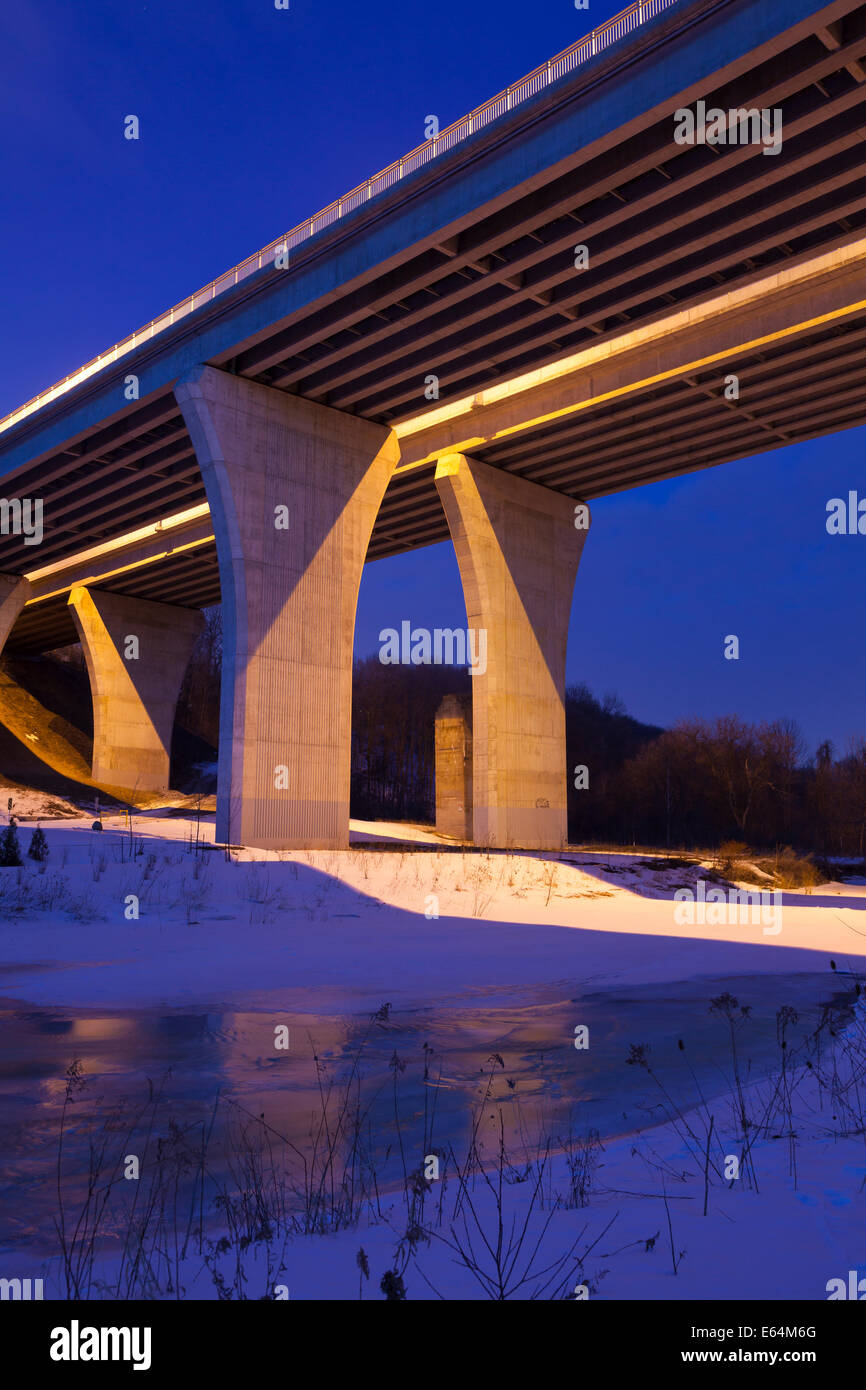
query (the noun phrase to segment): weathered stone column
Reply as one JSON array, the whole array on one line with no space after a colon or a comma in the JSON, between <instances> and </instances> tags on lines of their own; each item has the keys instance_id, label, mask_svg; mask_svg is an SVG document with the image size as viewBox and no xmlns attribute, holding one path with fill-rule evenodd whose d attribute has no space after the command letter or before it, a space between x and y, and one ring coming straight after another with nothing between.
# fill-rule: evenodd
<instances>
[{"instance_id":1,"label":"weathered stone column","mask_svg":"<svg viewBox=\"0 0 866 1390\"><path fill-rule=\"evenodd\" d=\"M205 622L199 611L78 586L72 589L68 600L83 648L90 681L94 720L92 776L101 785L137 792L166 791L169 785L171 737L179 692L195 641Z\"/></svg>"},{"instance_id":2,"label":"weathered stone column","mask_svg":"<svg viewBox=\"0 0 866 1390\"><path fill-rule=\"evenodd\" d=\"M175 389L203 473L218 549L223 609L223 662L217 826L217 841L269 848L348 846L351 736L351 680L356 607L365 554L382 497L400 454L391 430L208 367L199 367L180 382Z\"/></svg>"},{"instance_id":3,"label":"weathered stone column","mask_svg":"<svg viewBox=\"0 0 866 1390\"><path fill-rule=\"evenodd\" d=\"M440 457L435 477L458 559L470 629L486 630L486 669L473 676L473 833L476 844L551 849L567 843L566 760L564 694L567 637L574 583L589 521L588 509L577 510L574 500L459 454Z\"/></svg>"},{"instance_id":4,"label":"weathered stone column","mask_svg":"<svg viewBox=\"0 0 866 1390\"><path fill-rule=\"evenodd\" d=\"M471 700L467 697L451 695L443 697L435 717L435 789L436 829L439 833L463 840L471 840L473 831L472 802L472 755Z\"/></svg>"},{"instance_id":5,"label":"weathered stone column","mask_svg":"<svg viewBox=\"0 0 866 1390\"><path fill-rule=\"evenodd\" d=\"M28 598L31 586L28 580L21 576L0 574L0 654L2 654L3 648L10 632Z\"/></svg>"}]
</instances>

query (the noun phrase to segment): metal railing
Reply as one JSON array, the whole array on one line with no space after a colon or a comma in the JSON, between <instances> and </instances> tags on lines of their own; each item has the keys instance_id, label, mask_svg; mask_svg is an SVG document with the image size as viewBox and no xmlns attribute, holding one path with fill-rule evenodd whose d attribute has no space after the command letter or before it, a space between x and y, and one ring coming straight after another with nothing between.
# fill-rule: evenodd
<instances>
[{"instance_id":1,"label":"metal railing","mask_svg":"<svg viewBox=\"0 0 866 1390\"><path fill-rule=\"evenodd\" d=\"M579 41L491 99L293 229L284 236L272 242L103 353L0 420L0 432L7 430L52 400L130 352L268 264L273 264L279 254L288 255L293 249L431 161L546 87L677 2L677 0L638 0Z\"/></svg>"}]
</instances>

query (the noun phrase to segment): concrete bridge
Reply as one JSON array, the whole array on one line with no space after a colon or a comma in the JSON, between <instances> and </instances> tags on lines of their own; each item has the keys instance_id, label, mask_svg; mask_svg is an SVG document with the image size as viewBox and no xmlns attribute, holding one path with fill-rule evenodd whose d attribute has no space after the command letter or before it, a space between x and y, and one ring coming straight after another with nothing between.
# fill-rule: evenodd
<instances>
[{"instance_id":1,"label":"concrete bridge","mask_svg":"<svg viewBox=\"0 0 866 1390\"><path fill-rule=\"evenodd\" d=\"M173 708L204 605L222 602L225 634L217 836L222 841L270 848L347 844L353 629L363 563L452 537L462 575L469 627L487 629L487 671L473 680L474 838L493 845L558 846L567 835L563 694L568 618L592 499L864 423L866 416L866 157L866 4L850 0L651 0L639 4L0 423L0 646L31 653L82 640L95 703L94 776L118 787L165 788Z\"/></svg>"}]
</instances>

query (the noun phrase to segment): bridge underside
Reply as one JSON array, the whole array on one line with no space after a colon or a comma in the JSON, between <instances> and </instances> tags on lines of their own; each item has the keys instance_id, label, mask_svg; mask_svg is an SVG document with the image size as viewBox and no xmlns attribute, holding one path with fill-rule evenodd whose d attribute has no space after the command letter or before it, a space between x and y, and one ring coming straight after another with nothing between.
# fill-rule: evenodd
<instances>
[{"instance_id":1,"label":"bridge underside","mask_svg":"<svg viewBox=\"0 0 866 1390\"><path fill-rule=\"evenodd\" d=\"M866 233L866 169L861 152L866 100L866 5L841 0L721 70L714 81L675 93L616 131L487 203L353 283L208 361L225 371L392 428L437 407L424 401L424 378L436 372L442 402L474 393L598 344L845 244ZM663 384L623 403L601 404L581 418L474 451L483 461L576 497L592 498L866 421L866 379L861 371L865 320L854 313L843 322L747 357L739 364L749 403L738 411L727 409L712 368ZM130 529L207 502L199 466L169 383L160 390L11 475L17 495L51 497L38 564L43 568ZM392 478L367 553L371 560L448 538L447 524L433 481L430 467ZM718 108L781 108L784 147L769 158L759 145L679 145L674 140L674 110L699 98ZM197 606L219 600L214 546L199 549L109 581L111 590ZM503 132L519 136L522 121L554 119L564 103L579 104L590 78L616 80L618 63L650 64L640 33L629 43L489 128L472 146L476 162ZM12 646L30 650L73 640L70 622L60 599L32 604L15 625ZM699 0L652 27L669 47L713 6ZM2 570L13 573L31 570L34 552L4 537ZM459 149L441 157L414 182L418 191L465 158ZM576 244L590 247L589 270L574 270Z\"/></svg>"},{"instance_id":2,"label":"bridge underside","mask_svg":"<svg viewBox=\"0 0 866 1390\"><path fill-rule=\"evenodd\" d=\"M298 283L326 286L289 312L271 313L287 282L269 265L85 384L9 431L4 493L47 500L39 551L7 535L0 556L0 628L13 652L49 651L84 636L95 701L111 686L102 727L108 762L120 742L109 705L119 699L135 738L111 764L126 779L145 748L152 783L165 782L168 713L197 624L183 612L221 601L225 624L218 822L222 839L269 846L347 844L353 613L362 563L452 538L458 556L470 626L491 635L490 669L473 683L473 834L488 844L558 845L565 839L563 686L570 594L585 536L575 534L573 505L866 423L866 164L861 153L866 103L866 2L836 0L803 19L808 0L779 0L780 10L801 16L780 34L756 0L695 0L673 9L312 240L292 266ZM770 155L763 144L677 144L675 111L700 101L709 108L782 111L783 145ZM392 222L402 229L414 207L413 240L344 280L352 249ZM509 140L523 154L547 134L553 155L505 188L498 176ZM148 677L133 677L125 646L131 634L154 654ZM166 682L158 681L161 633L181 631ZM288 546L269 520L283 504L299 524ZM724 36L726 60L709 79L693 76ZM122 405L124 374L141 369L143 398ZM99 419L62 439L67 410L80 422ZM598 115L606 91L617 121ZM237 321L258 328L232 338ZM595 120L594 138L573 138Z\"/></svg>"},{"instance_id":3,"label":"bridge underside","mask_svg":"<svg viewBox=\"0 0 866 1390\"><path fill-rule=\"evenodd\" d=\"M858 306L853 285L843 311L817 323L808 322L771 340L727 350L721 360L695 364L695 357L682 349L683 368L661 380L635 381L625 393L589 400L563 418L535 419L501 438L473 438L472 456L509 474L587 501L866 423L866 303ZM221 602L216 543L206 516L202 522L180 528L139 556L134 546L117 557L71 563L48 559L48 540L39 549L39 573L49 570L15 624L6 645L11 652L46 651L78 640L67 601L70 585L93 579L110 592L197 608ZM436 456L393 475L376 519L367 554L368 561L449 539L448 524L435 483ZM159 514L179 504L207 509L196 462L196 485L181 493L172 489ZM403 443L404 454L436 442L432 425ZM449 428L449 436L478 429L478 410ZM148 517L146 504L128 497L124 515ZM739 400L729 399L725 382L731 371L739 378ZM131 491L160 487L157 479L126 484ZM451 436L433 451L435 455L455 446ZM866 296L866 258L862 263L862 293ZM184 427L185 446L195 463L193 448ZM83 536L98 545L105 534Z\"/></svg>"}]
</instances>

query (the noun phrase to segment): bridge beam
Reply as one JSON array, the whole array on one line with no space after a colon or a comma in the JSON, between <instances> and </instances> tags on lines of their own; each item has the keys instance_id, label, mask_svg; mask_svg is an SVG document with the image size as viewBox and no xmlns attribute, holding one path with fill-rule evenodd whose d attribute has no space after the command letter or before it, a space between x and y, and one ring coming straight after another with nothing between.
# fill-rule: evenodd
<instances>
[{"instance_id":1,"label":"bridge beam","mask_svg":"<svg viewBox=\"0 0 866 1390\"><path fill-rule=\"evenodd\" d=\"M356 605L367 546L384 491L400 456L392 431L206 366L180 380L175 390L205 481L217 546L223 606L223 660L217 826L217 841L266 848L347 847L349 832L352 658Z\"/></svg>"},{"instance_id":2,"label":"bridge beam","mask_svg":"<svg viewBox=\"0 0 866 1390\"><path fill-rule=\"evenodd\" d=\"M0 574L0 653L1 655L7 638L20 612L30 596L31 588L28 580L21 576Z\"/></svg>"},{"instance_id":3,"label":"bridge beam","mask_svg":"<svg viewBox=\"0 0 866 1390\"><path fill-rule=\"evenodd\" d=\"M485 648L479 634L486 633L486 659L473 677L473 838L478 845L555 849L567 843L565 715L565 669L567 637L574 584L588 524L588 511L577 518L574 500L456 453L439 459L434 479L445 510L460 569L469 628L476 630L475 655Z\"/></svg>"},{"instance_id":4,"label":"bridge beam","mask_svg":"<svg viewBox=\"0 0 866 1390\"><path fill-rule=\"evenodd\" d=\"M205 621L199 611L76 586L72 589L68 600L83 648L91 686L94 722L92 773L94 781L103 786L137 792L166 791L169 786L171 736L178 696L191 652Z\"/></svg>"},{"instance_id":5,"label":"bridge beam","mask_svg":"<svg viewBox=\"0 0 866 1390\"><path fill-rule=\"evenodd\" d=\"M462 397L453 399L395 426L402 454L400 474L432 463L447 453L472 453L572 420L579 425L581 414L606 406L629 410L631 397L675 381L713 372L722 384L726 372L739 370L738 363L755 360L755 354L797 345L797 339L822 329L845 328L847 320L856 321L866 307L866 237L858 237L831 251L812 257L797 257L794 263L754 277L745 284L643 324L603 342L580 349L543 366ZM641 481L653 482L672 475L659 467ZM619 489L604 482L594 488L594 496ZM614 480L618 469L612 464L609 471Z\"/></svg>"}]
</instances>

